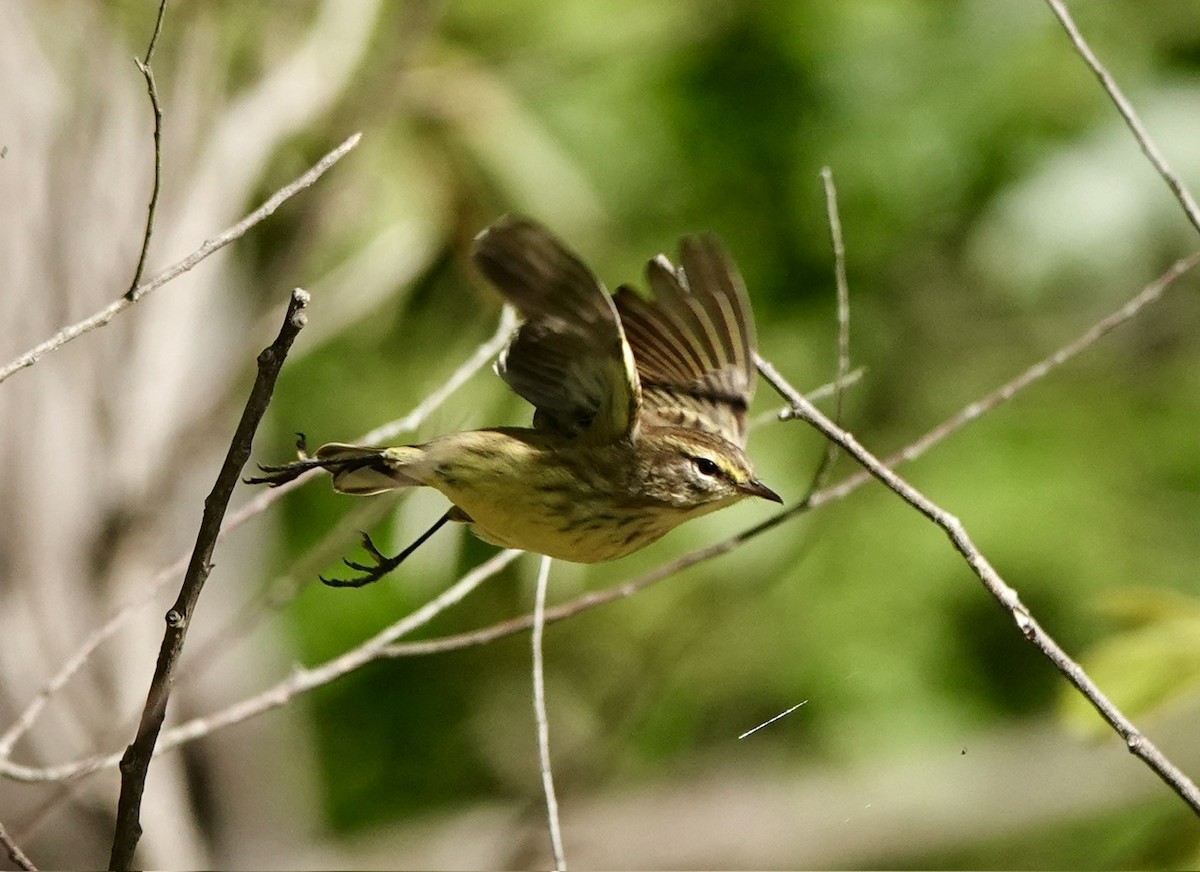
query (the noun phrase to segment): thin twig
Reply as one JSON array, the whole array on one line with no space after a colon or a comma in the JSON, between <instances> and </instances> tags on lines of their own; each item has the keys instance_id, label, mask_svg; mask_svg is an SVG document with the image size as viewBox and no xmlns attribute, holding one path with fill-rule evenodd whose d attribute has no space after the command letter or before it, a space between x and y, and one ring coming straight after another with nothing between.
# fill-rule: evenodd
<instances>
[{"instance_id":1,"label":"thin twig","mask_svg":"<svg viewBox=\"0 0 1200 872\"><path fill-rule=\"evenodd\" d=\"M9 857L19 868L28 872L37 872L37 867L15 842L11 837L1 822L0 822L0 842L4 847Z\"/></svg>"},{"instance_id":2,"label":"thin twig","mask_svg":"<svg viewBox=\"0 0 1200 872\"><path fill-rule=\"evenodd\" d=\"M850 321L849 292L845 268L845 249L838 207L836 190L831 169L825 166L821 171L835 268L838 330L837 371L833 419L840 424L842 417L844 392L843 387L849 372L849 325ZM809 489L810 493L823 487L831 473L839 453L837 444L827 440L822 461L814 475Z\"/></svg>"},{"instance_id":3,"label":"thin twig","mask_svg":"<svg viewBox=\"0 0 1200 872\"><path fill-rule=\"evenodd\" d=\"M1102 717L1124 740L1130 752L1141 759L1196 812L1200 815L1200 789L1130 722L1090 679L1084 671L1035 620L1014 589L1006 583L973 542L959 519L947 512L903 479L861 445L851 434L837 426L789 384L769 363L760 357L757 361L759 371L775 389L791 403L799 416L827 438L836 441L877 479L944 531L952 543L988 591L1013 618L1018 628L1087 699Z\"/></svg>"},{"instance_id":4,"label":"thin twig","mask_svg":"<svg viewBox=\"0 0 1200 872\"><path fill-rule=\"evenodd\" d=\"M162 169L161 158L161 128L162 114L154 78L150 65L162 27L167 0L161 0L154 29L143 61L135 58L135 62L145 78L154 116L154 178L141 251L133 279L127 294L132 293L141 279L148 253L160 189ZM53 681L37 695L22 715L0 739L0 759L6 758L14 744L29 727L49 698L62 684L55 687ZM97 641L89 646L88 642L68 661L66 673L62 683L81 666L91 652L107 635L93 634Z\"/></svg>"},{"instance_id":5,"label":"thin twig","mask_svg":"<svg viewBox=\"0 0 1200 872\"><path fill-rule=\"evenodd\" d=\"M1124 95L1109 72L1095 55L1077 28L1067 9L1060 0L1045 0L1066 32L1075 49L1092 71L1126 123L1144 154L1175 196L1193 227L1200 232L1200 208L1178 175L1172 170L1151 138L1133 107Z\"/></svg>"},{"instance_id":6,"label":"thin twig","mask_svg":"<svg viewBox=\"0 0 1200 872\"><path fill-rule=\"evenodd\" d=\"M93 651L109 638L140 608L187 568L188 555L184 554L158 572L145 590L122 606L101 626L91 633L51 679L35 696L14 723L0 738L0 774L9 775L8 758L17 741L29 730L50 700L85 664ZM376 428L356 441L367 443L383 441L398 433L415 430L473 375L497 355L509 338L515 322L515 314L506 307L493 335L486 340L440 385L406 415ZM261 491L238 510L224 519L219 540L260 514L304 481L315 476L315 472L277 488Z\"/></svg>"},{"instance_id":7,"label":"thin twig","mask_svg":"<svg viewBox=\"0 0 1200 872\"><path fill-rule=\"evenodd\" d=\"M565 872L566 866L549 750L549 728L546 708L543 645L543 638L545 622L545 601L552 558L543 555L539 563L531 639L532 652L533 698L540 768L546 805L549 831L556 871Z\"/></svg>"},{"instance_id":8,"label":"thin twig","mask_svg":"<svg viewBox=\"0 0 1200 872\"><path fill-rule=\"evenodd\" d=\"M506 549L469 571L457 582L430 602L381 631L360 645L318 666L310 668L298 667L285 679L268 689L213 714L197 717L163 731L154 751L156 756L181 745L285 705L299 695L327 684L381 657L389 644L429 622L446 609L460 601L484 581L497 573L524 552ZM97 755L49 767L28 767L6 762L2 771L5 776L20 782L59 782L118 765L122 757L119 753Z\"/></svg>"},{"instance_id":9,"label":"thin twig","mask_svg":"<svg viewBox=\"0 0 1200 872\"><path fill-rule=\"evenodd\" d=\"M516 310L506 304L502 310L500 319L493 335L479 346L471 356L465 360L439 388L432 392L406 416L379 426L365 434L359 442L370 445L386 442L405 432L415 430L438 407L468 379L489 362L494 359L508 342L518 322Z\"/></svg>"},{"instance_id":10,"label":"thin twig","mask_svg":"<svg viewBox=\"0 0 1200 872\"><path fill-rule=\"evenodd\" d=\"M838 331L838 363L836 384L840 386L845 383L850 368L849 331L850 320L849 289L846 271L845 247L836 189L831 168L825 166L821 171L827 206L827 217L830 230L832 251L834 256ZM834 421L839 421L842 407L842 391L839 386L836 396Z\"/></svg>"},{"instance_id":11,"label":"thin twig","mask_svg":"<svg viewBox=\"0 0 1200 872\"><path fill-rule=\"evenodd\" d=\"M933 428L901 450L887 457L884 462L890 467L916 459L944 438L1005 402L1021 391L1089 348L1107 334L1136 317L1145 307L1160 299L1165 290L1183 275L1200 264L1200 251L1175 262L1164 274L1146 286L1122 306L1091 326L1077 337L990 393L966 406L955 415ZM829 490L827 498L817 498L815 505L842 496L871 478L868 471L860 470Z\"/></svg>"},{"instance_id":12,"label":"thin twig","mask_svg":"<svg viewBox=\"0 0 1200 872\"><path fill-rule=\"evenodd\" d=\"M268 217L290 198L313 183L358 144L362 134L355 133L295 180L277 191L260 206L224 232L207 240L191 254L89 317L61 329L51 337L18 357L0 369L0 383L18 371L31 366L47 354L84 334L107 324L117 315L153 291L183 274L214 253L242 236L250 229Z\"/></svg>"},{"instance_id":13,"label":"thin twig","mask_svg":"<svg viewBox=\"0 0 1200 872\"><path fill-rule=\"evenodd\" d=\"M867 368L860 366L849 372L844 379L839 379L825 383L809 391L806 395L814 402L822 401L838 392L854 386L860 382L865 374ZM764 425L790 419L792 415L790 405L781 408L762 412L750 419L748 427L752 430Z\"/></svg>"},{"instance_id":14,"label":"thin twig","mask_svg":"<svg viewBox=\"0 0 1200 872\"><path fill-rule=\"evenodd\" d=\"M258 375L212 490L206 499L195 546L178 597L166 617L166 627L153 678L136 736L121 759L121 787L109 869L122 870L131 868L136 847L141 835L140 808L148 769L165 715L175 669L202 589L211 570L211 559L228 503L252 448L253 437L269 403L277 377L292 343L306 322L306 307L310 298L306 291L295 289L277 339L258 356Z\"/></svg>"},{"instance_id":15,"label":"thin twig","mask_svg":"<svg viewBox=\"0 0 1200 872\"><path fill-rule=\"evenodd\" d=\"M161 186L162 170L162 113L154 76L150 65L157 41L161 32L166 5L166 0L160 0L155 27L143 61L135 58L135 62L145 79L154 117L153 141L154 145L154 168L152 190L147 211L147 215L142 244L135 272L125 297L132 299L142 278L149 251Z\"/></svg>"}]
</instances>

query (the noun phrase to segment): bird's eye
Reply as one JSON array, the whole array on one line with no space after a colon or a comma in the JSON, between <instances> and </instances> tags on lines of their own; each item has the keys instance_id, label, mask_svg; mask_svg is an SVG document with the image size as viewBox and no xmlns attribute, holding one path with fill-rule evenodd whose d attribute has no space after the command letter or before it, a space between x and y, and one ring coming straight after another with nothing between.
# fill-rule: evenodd
<instances>
[{"instance_id":1,"label":"bird's eye","mask_svg":"<svg viewBox=\"0 0 1200 872\"><path fill-rule=\"evenodd\" d=\"M718 475L720 470L717 464L709 458L699 457L694 459L695 466L698 472L705 476L714 477Z\"/></svg>"}]
</instances>

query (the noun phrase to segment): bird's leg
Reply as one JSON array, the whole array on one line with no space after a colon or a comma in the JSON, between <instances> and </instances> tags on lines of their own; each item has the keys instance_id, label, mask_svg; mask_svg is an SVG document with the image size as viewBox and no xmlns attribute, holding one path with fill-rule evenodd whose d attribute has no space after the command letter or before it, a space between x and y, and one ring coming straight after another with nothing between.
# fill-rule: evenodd
<instances>
[{"instance_id":1,"label":"bird's leg","mask_svg":"<svg viewBox=\"0 0 1200 872\"><path fill-rule=\"evenodd\" d=\"M337 457L321 459L308 454L304 433L298 433L296 444L299 460L280 465L268 465L258 464L258 468L267 475L246 478L242 480L247 484L266 484L272 487L277 487L293 480L313 469L323 469L333 472L348 468L356 468L366 466L377 461L382 454L383 449L376 455L364 452L351 457Z\"/></svg>"},{"instance_id":2,"label":"bird's leg","mask_svg":"<svg viewBox=\"0 0 1200 872\"><path fill-rule=\"evenodd\" d=\"M321 582L328 586L342 588L347 587L354 588L361 587L379 580L392 571L440 528L455 517L455 508L447 512L409 546L393 557L388 557L379 551L368 534L362 532L362 545L373 561L373 565L359 563L344 559L346 566L362 574L346 579L320 577Z\"/></svg>"}]
</instances>

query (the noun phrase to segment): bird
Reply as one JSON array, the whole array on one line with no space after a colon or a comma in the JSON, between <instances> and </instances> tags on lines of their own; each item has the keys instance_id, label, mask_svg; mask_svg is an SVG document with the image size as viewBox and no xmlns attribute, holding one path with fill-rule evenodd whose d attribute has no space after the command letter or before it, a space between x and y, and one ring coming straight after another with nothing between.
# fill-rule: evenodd
<instances>
[{"instance_id":1,"label":"bird","mask_svg":"<svg viewBox=\"0 0 1200 872\"><path fill-rule=\"evenodd\" d=\"M466 523L486 542L580 564L615 560L652 544L681 523L752 497L783 503L779 495L760 481L746 452L746 415L755 387L755 324L742 277L717 238L709 233L681 238L678 265L659 253L644 268L649 297L624 284L611 295L577 254L543 225L525 216L505 215L475 237L470 255L475 266L523 318L494 367L500 377L535 409L531 427L498 427L449 433L417 445L379 447L329 442L310 457L300 440L301 460L279 466L259 466L266 475L247 481L278 486L315 467L329 471L335 491L359 496L417 486L435 487L453 504L443 517L411 546L392 558L381 553L364 533L363 543L374 563L344 562L361 574L349 579L322 579L327 585L356 587L382 578L447 521Z\"/></svg>"}]
</instances>

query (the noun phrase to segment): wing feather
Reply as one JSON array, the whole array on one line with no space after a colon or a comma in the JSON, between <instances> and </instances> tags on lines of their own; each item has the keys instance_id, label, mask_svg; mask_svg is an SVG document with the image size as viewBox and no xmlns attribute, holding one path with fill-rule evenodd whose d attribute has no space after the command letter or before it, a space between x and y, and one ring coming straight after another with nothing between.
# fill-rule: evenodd
<instances>
[{"instance_id":1,"label":"wing feather","mask_svg":"<svg viewBox=\"0 0 1200 872\"><path fill-rule=\"evenodd\" d=\"M647 263L647 278L654 300L643 299L626 286L620 289L614 299L635 360L642 391L642 417L645 422L690 427L717 435L739 446L745 446L745 415L754 389L754 323L742 280L716 239L710 236L686 237L681 241L681 264L677 269L661 254Z\"/></svg>"},{"instance_id":2,"label":"wing feather","mask_svg":"<svg viewBox=\"0 0 1200 872\"><path fill-rule=\"evenodd\" d=\"M634 361L612 298L583 262L547 229L528 219L508 215L483 231L475 240L472 257L479 269L525 318L497 363L497 371L515 392L536 406L535 425L603 444L631 436L639 421L640 393Z\"/></svg>"}]
</instances>

